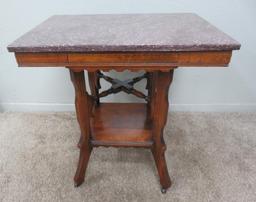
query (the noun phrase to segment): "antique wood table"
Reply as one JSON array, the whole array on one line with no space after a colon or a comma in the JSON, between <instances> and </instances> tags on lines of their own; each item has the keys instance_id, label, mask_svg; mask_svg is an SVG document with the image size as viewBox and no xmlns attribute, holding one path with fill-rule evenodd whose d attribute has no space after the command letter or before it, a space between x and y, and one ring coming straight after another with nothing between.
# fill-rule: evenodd
<instances>
[{"instance_id":1,"label":"antique wood table","mask_svg":"<svg viewBox=\"0 0 256 202\"><path fill-rule=\"evenodd\" d=\"M53 16L9 45L7 50L14 52L19 67L65 67L69 69L75 92L75 102L77 118L80 126L81 136L78 145L80 149L80 155L77 169L74 179L76 187L83 183L86 169L92 149L99 146L126 147L138 147L150 149L154 157L163 193L170 187L171 183L165 159L165 153L166 147L163 136L164 127L166 123L168 111L168 90L173 78L174 69L178 67L185 67L228 66L231 58L232 50L240 49L240 44L195 14L187 13L179 14L138 14L116 15L67 15ZM100 98L121 91L128 93L144 99L144 103L100 103ZM144 74L128 80L123 81L111 78L102 72L110 70L121 71L125 70L136 71L144 70ZM146 94L135 89L133 85L143 79L147 81ZM100 79L104 79L113 85L108 90L100 90ZM83 70L87 70L91 94L87 92Z\"/></svg>"}]
</instances>

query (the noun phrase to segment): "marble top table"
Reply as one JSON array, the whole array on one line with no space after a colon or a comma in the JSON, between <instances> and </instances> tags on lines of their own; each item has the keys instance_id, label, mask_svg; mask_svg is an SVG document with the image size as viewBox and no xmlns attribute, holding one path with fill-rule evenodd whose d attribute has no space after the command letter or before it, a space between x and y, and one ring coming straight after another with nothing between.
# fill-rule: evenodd
<instances>
[{"instance_id":1,"label":"marble top table","mask_svg":"<svg viewBox=\"0 0 256 202\"><path fill-rule=\"evenodd\" d=\"M75 102L77 117L81 132L81 136L78 145L80 149L80 155L77 169L74 179L75 187L83 183L87 166L92 149L99 146L114 147L138 147L149 148L152 152L159 175L162 194L171 186L171 181L169 176L165 158L166 147L163 136L163 130L166 123L169 105L168 100L168 91L173 78L174 69L181 66L186 67L194 66L199 67L209 66L214 67L228 66L233 50L237 50L241 47L238 42L197 15L190 13L182 13L178 14L137 14L115 15L60 15L51 17L31 31L25 34L8 46L9 52L14 52L18 65L22 67L65 67L69 69L71 78L75 91ZM115 94L122 91L144 99L144 103L101 103L100 98L111 94ZM144 70L145 73L134 78L123 81L106 76L103 72L110 70L122 71L127 70L135 71ZM138 91L133 85L145 78L147 82L147 93ZM100 81L103 79L111 83L111 87L106 90L101 90ZM88 93L85 85L84 70L87 70L91 94Z\"/></svg>"}]
</instances>

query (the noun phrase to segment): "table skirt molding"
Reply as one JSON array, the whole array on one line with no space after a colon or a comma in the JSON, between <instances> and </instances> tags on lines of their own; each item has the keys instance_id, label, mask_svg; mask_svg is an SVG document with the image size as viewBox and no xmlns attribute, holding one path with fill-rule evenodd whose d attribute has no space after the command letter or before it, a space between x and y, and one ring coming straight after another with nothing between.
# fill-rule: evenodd
<instances>
[{"instance_id":1,"label":"table skirt molding","mask_svg":"<svg viewBox=\"0 0 256 202\"><path fill-rule=\"evenodd\" d=\"M88 71L95 71L99 68L104 71L116 70L117 71L122 71L126 70L135 71L145 70L146 71L153 71L157 69L159 71L170 71L171 68L176 67L199 67L214 66L219 67L228 66L232 55L232 51L212 51L202 52L198 51L196 52L165 52L161 53L155 52L148 52L142 53L138 52L128 53L21 53L17 52L15 55L17 62L20 67L61 67L66 66L71 67L75 70L85 69Z\"/></svg>"}]
</instances>

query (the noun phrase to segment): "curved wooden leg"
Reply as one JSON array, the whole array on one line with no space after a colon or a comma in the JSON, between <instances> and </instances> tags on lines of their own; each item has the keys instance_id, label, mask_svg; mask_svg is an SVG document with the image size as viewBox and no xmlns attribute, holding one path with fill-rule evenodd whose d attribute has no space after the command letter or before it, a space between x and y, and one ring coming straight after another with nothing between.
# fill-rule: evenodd
<instances>
[{"instance_id":1,"label":"curved wooden leg","mask_svg":"<svg viewBox=\"0 0 256 202\"><path fill-rule=\"evenodd\" d=\"M70 73L71 79L75 89L75 101L77 117L81 132L81 136L78 145L80 149L80 155L78 165L74 179L74 183L76 187L82 184L84 180L86 170L91 152L92 148L90 144L90 127L89 123L90 115L90 99L88 94L86 91L86 89L84 77L84 71L82 71L76 72L71 69L70 68Z\"/></svg>"},{"instance_id":2,"label":"curved wooden leg","mask_svg":"<svg viewBox=\"0 0 256 202\"><path fill-rule=\"evenodd\" d=\"M153 81L153 89L154 95L152 95L152 104L154 107L152 116L153 120L153 133L154 145L152 151L155 161L159 176L162 188L161 189L162 193L165 193L167 189L171 186L171 181L169 175L167 166L165 158L165 153L166 147L163 136L163 131L167 120L169 103L168 100L168 95L169 87L173 77L173 70L170 72L154 72L152 77Z\"/></svg>"},{"instance_id":3,"label":"curved wooden leg","mask_svg":"<svg viewBox=\"0 0 256 202\"><path fill-rule=\"evenodd\" d=\"M169 176L168 170L165 158L165 147L163 146L160 152L153 150L152 151L155 161L159 176L160 180L161 188L162 193L165 193L167 189L171 186L171 180Z\"/></svg>"},{"instance_id":4,"label":"curved wooden leg","mask_svg":"<svg viewBox=\"0 0 256 202\"><path fill-rule=\"evenodd\" d=\"M76 172L74 178L74 186L77 187L81 185L84 182L85 174L89 159L91 153L91 149L90 148L82 147L81 145L80 152L79 160Z\"/></svg>"},{"instance_id":5,"label":"curved wooden leg","mask_svg":"<svg viewBox=\"0 0 256 202\"><path fill-rule=\"evenodd\" d=\"M91 93L95 100L96 106L98 106L100 104L99 95L100 84L99 77L98 75L99 71L94 71L96 72L88 72L88 78L91 91Z\"/></svg>"}]
</instances>

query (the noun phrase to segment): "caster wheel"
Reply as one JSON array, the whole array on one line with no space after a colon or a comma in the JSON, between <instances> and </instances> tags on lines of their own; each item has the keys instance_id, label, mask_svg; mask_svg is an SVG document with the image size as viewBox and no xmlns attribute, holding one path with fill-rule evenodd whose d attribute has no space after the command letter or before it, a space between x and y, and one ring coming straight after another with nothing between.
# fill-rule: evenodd
<instances>
[{"instance_id":1,"label":"caster wheel","mask_svg":"<svg viewBox=\"0 0 256 202\"><path fill-rule=\"evenodd\" d=\"M163 188L161 188L161 190L162 194L166 194L166 192L167 190Z\"/></svg>"},{"instance_id":2,"label":"caster wheel","mask_svg":"<svg viewBox=\"0 0 256 202\"><path fill-rule=\"evenodd\" d=\"M83 182L82 180L82 182L78 183L80 182L75 182L74 185L75 188L79 187Z\"/></svg>"}]
</instances>

